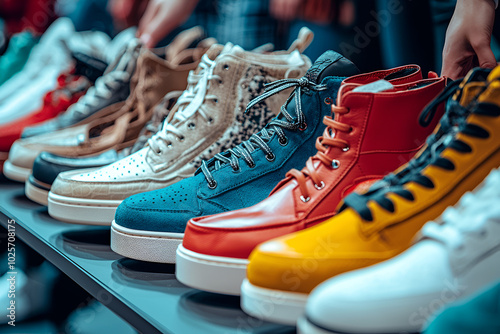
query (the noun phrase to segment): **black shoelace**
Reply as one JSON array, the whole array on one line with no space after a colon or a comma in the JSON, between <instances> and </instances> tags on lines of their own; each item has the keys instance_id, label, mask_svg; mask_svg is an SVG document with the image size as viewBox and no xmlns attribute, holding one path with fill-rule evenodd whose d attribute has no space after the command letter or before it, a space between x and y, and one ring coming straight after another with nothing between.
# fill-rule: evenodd
<instances>
[{"instance_id":1,"label":"black shoelace","mask_svg":"<svg viewBox=\"0 0 500 334\"><path fill-rule=\"evenodd\" d=\"M217 183L212 174L210 167L214 170L219 170L222 165L229 164L234 171L239 171L240 167L239 162L240 157L252 168L256 165L252 157L251 153L260 148L265 154L267 161L274 161L275 155L267 143L276 132L279 142L283 146L287 146L288 140L283 130L284 128L292 131L303 130L307 127L305 116L302 110L301 98L303 90L316 91L321 91L327 89L326 85L315 84L304 77L300 79L285 79L266 84L266 89L264 93L250 102L247 107L245 112L252 108L253 106L278 93L289 88L296 87L290 95L284 105L281 106L281 113L282 119L278 116L269 122L266 127L256 134L254 134L246 141L235 147L223 153L219 153L207 162L203 161L201 167L201 171L204 175L208 183L209 188L214 189L217 187ZM295 118L287 111L286 107L294 97L295 99L295 112L297 117Z\"/></svg>"},{"instance_id":2,"label":"black shoelace","mask_svg":"<svg viewBox=\"0 0 500 334\"><path fill-rule=\"evenodd\" d=\"M472 102L467 108L460 105L457 100L448 99L446 112L440 122L440 128L438 132L430 136L427 141L427 147L421 155L409 161L406 168L396 174L389 174L371 187L369 191L364 194L353 193L345 198L341 211L348 207L354 209L364 220L370 222L374 220L367 203L372 200L388 212L394 212L394 205L387 195L392 193L410 201L414 200L413 194L402 186L409 182L414 182L424 187L432 189L434 185L431 179L420 173L424 168L430 165L436 166L451 171L455 169L454 164L449 160L439 155L447 147L461 153L471 152L471 147L463 141L456 139L456 134L460 133L477 138L489 138L489 133L479 126L466 122L468 115L473 114L495 117L500 116L500 108L493 104ZM456 92L462 89L458 87L461 80L457 80L446 88L422 113L420 117L420 125L429 124L426 120L429 115L435 114L437 107Z\"/></svg>"}]
</instances>

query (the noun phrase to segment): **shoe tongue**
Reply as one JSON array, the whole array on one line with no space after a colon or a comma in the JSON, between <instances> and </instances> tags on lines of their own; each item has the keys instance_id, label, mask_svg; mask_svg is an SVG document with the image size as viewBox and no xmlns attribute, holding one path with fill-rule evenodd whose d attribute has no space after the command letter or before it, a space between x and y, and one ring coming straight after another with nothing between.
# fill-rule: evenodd
<instances>
[{"instance_id":1,"label":"shoe tongue","mask_svg":"<svg viewBox=\"0 0 500 334\"><path fill-rule=\"evenodd\" d=\"M485 81L490 79L492 71L488 69L475 68L468 73L466 77L462 81L460 86L464 87L460 93L455 94L454 99L457 100L457 98L462 106L468 106L472 101L478 95L485 85Z\"/></svg>"},{"instance_id":2,"label":"shoe tongue","mask_svg":"<svg viewBox=\"0 0 500 334\"><path fill-rule=\"evenodd\" d=\"M319 84L325 77L332 76L349 77L360 73L357 67L350 61L339 53L329 50L324 53L316 60L312 66L307 72L305 76L307 79L315 83Z\"/></svg>"},{"instance_id":3,"label":"shoe tongue","mask_svg":"<svg viewBox=\"0 0 500 334\"><path fill-rule=\"evenodd\" d=\"M487 78L488 83L489 82L500 79L500 66L496 66L489 74ZM481 69L475 69L474 72L480 72Z\"/></svg>"}]
</instances>

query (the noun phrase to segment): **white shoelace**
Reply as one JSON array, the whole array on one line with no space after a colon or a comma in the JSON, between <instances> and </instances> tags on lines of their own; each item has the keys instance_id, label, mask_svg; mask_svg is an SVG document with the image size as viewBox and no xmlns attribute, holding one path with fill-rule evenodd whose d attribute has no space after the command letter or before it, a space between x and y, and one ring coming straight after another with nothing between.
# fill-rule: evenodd
<instances>
[{"instance_id":1,"label":"white shoelace","mask_svg":"<svg viewBox=\"0 0 500 334\"><path fill-rule=\"evenodd\" d=\"M452 249L460 247L464 244L465 236L484 237L486 232L485 226L494 222L500 224L500 169L492 171L481 188L475 193L468 193L464 194L460 201L456 206L447 208L442 215L443 224L439 224L434 222L427 223L422 230L423 236L442 242Z\"/></svg>"},{"instance_id":2,"label":"white shoelace","mask_svg":"<svg viewBox=\"0 0 500 334\"><path fill-rule=\"evenodd\" d=\"M138 56L140 46L137 42L133 42L128 45L126 50L120 58L113 70L105 74L97 79L94 86L90 88L82 98L64 114L72 118L76 115L85 116L104 99L110 99L115 91L117 89L124 83L129 81L134 68L130 63L135 61Z\"/></svg>"},{"instance_id":3,"label":"white shoelace","mask_svg":"<svg viewBox=\"0 0 500 334\"><path fill-rule=\"evenodd\" d=\"M210 100L216 101L218 97L212 94L208 94L208 90L211 80L221 78L217 75L212 74L215 67L215 61L210 60L207 55L203 55L202 59L199 65L200 72L196 74L192 71L189 73L187 89L184 91L177 101L175 114L170 122L165 121L163 128L148 141L149 145L157 154L161 153L163 145L171 145L173 135L182 140L184 137L178 127L185 121L193 116L197 112L209 123L211 119L206 110L204 104L205 101Z\"/></svg>"}]
</instances>

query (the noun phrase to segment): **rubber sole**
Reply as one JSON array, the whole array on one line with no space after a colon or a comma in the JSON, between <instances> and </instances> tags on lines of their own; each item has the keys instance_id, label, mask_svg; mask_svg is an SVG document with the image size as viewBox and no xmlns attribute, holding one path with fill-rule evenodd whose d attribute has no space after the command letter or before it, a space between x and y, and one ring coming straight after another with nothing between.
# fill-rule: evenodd
<instances>
[{"instance_id":1,"label":"rubber sole","mask_svg":"<svg viewBox=\"0 0 500 334\"><path fill-rule=\"evenodd\" d=\"M48 201L48 211L49 215L58 220L69 223L92 225L110 226L114 218L115 212L122 200L96 200L77 198L62 196L49 192Z\"/></svg>"},{"instance_id":2,"label":"rubber sole","mask_svg":"<svg viewBox=\"0 0 500 334\"><path fill-rule=\"evenodd\" d=\"M6 160L3 167L3 172L6 177L14 181L22 182L24 183L28 178L31 173L31 169L29 168L25 168L13 165L9 160Z\"/></svg>"},{"instance_id":3,"label":"rubber sole","mask_svg":"<svg viewBox=\"0 0 500 334\"><path fill-rule=\"evenodd\" d=\"M335 334L339 332L328 331L324 329L318 327L313 324L306 319L307 318L303 316L298 319L297 324L297 334Z\"/></svg>"},{"instance_id":4,"label":"rubber sole","mask_svg":"<svg viewBox=\"0 0 500 334\"><path fill-rule=\"evenodd\" d=\"M40 185L38 181L34 179L31 174L28 179L25 183L25 195L31 200L39 204L47 206L48 204L48 196L50 189L50 185Z\"/></svg>"},{"instance_id":5,"label":"rubber sole","mask_svg":"<svg viewBox=\"0 0 500 334\"><path fill-rule=\"evenodd\" d=\"M177 248L176 269L176 278L182 283L186 285L200 290L222 294L239 296L241 292L241 285L246 276L246 271L248 260L214 256L197 253L184 248L182 244Z\"/></svg>"},{"instance_id":6,"label":"rubber sole","mask_svg":"<svg viewBox=\"0 0 500 334\"><path fill-rule=\"evenodd\" d=\"M288 325L295 326L298 318L302 316L304 312L308 296L307 294L288 292L263 288L252 285L246 278L241 285L241 308L248 314L254 317L267 321Z\"/></svg>"},{"instance_id":7,"label":"rubber sole","mask_svg":"<svg viewBox=\"0 0 500 334\"><path fill-rule=\"evenodd\" d=\"M180 233L157 232L151 231L130 229L117 224L114 220L111 225L111 249L115 252L123 256L133 259L150 262L173 264L176 260L176 249L182 242L184 234Z\"/></svg>"}]
</instances>

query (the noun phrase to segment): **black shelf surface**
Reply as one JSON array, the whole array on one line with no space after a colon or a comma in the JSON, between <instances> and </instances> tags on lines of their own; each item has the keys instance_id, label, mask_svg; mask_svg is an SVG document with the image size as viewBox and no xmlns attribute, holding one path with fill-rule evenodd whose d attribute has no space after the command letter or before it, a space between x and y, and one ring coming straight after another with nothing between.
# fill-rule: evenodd
<instances>
[{"instance_id":1,"label":"black shelf surface","mask_svg":"<svg viewBox=\"0 0 500 334\"><path fill-rule=\"evenodd\" d=\"M36 204L25 197L23 184L8 181L2 176L0 180L0 224L6 228L9 219L16 220L16 236L38 252L102 303L133 326L141 333L218 333L271 333L286 334L296 332L293 328L260 321L245 314L239 307L239 298L208 293L186 287L175 279L175 266L142 262L124 258L111 251L109 244L110 229L106 227L98 227L63 223L53 219L48 215L46 207Z\"/></svg>"}]
</instances>

